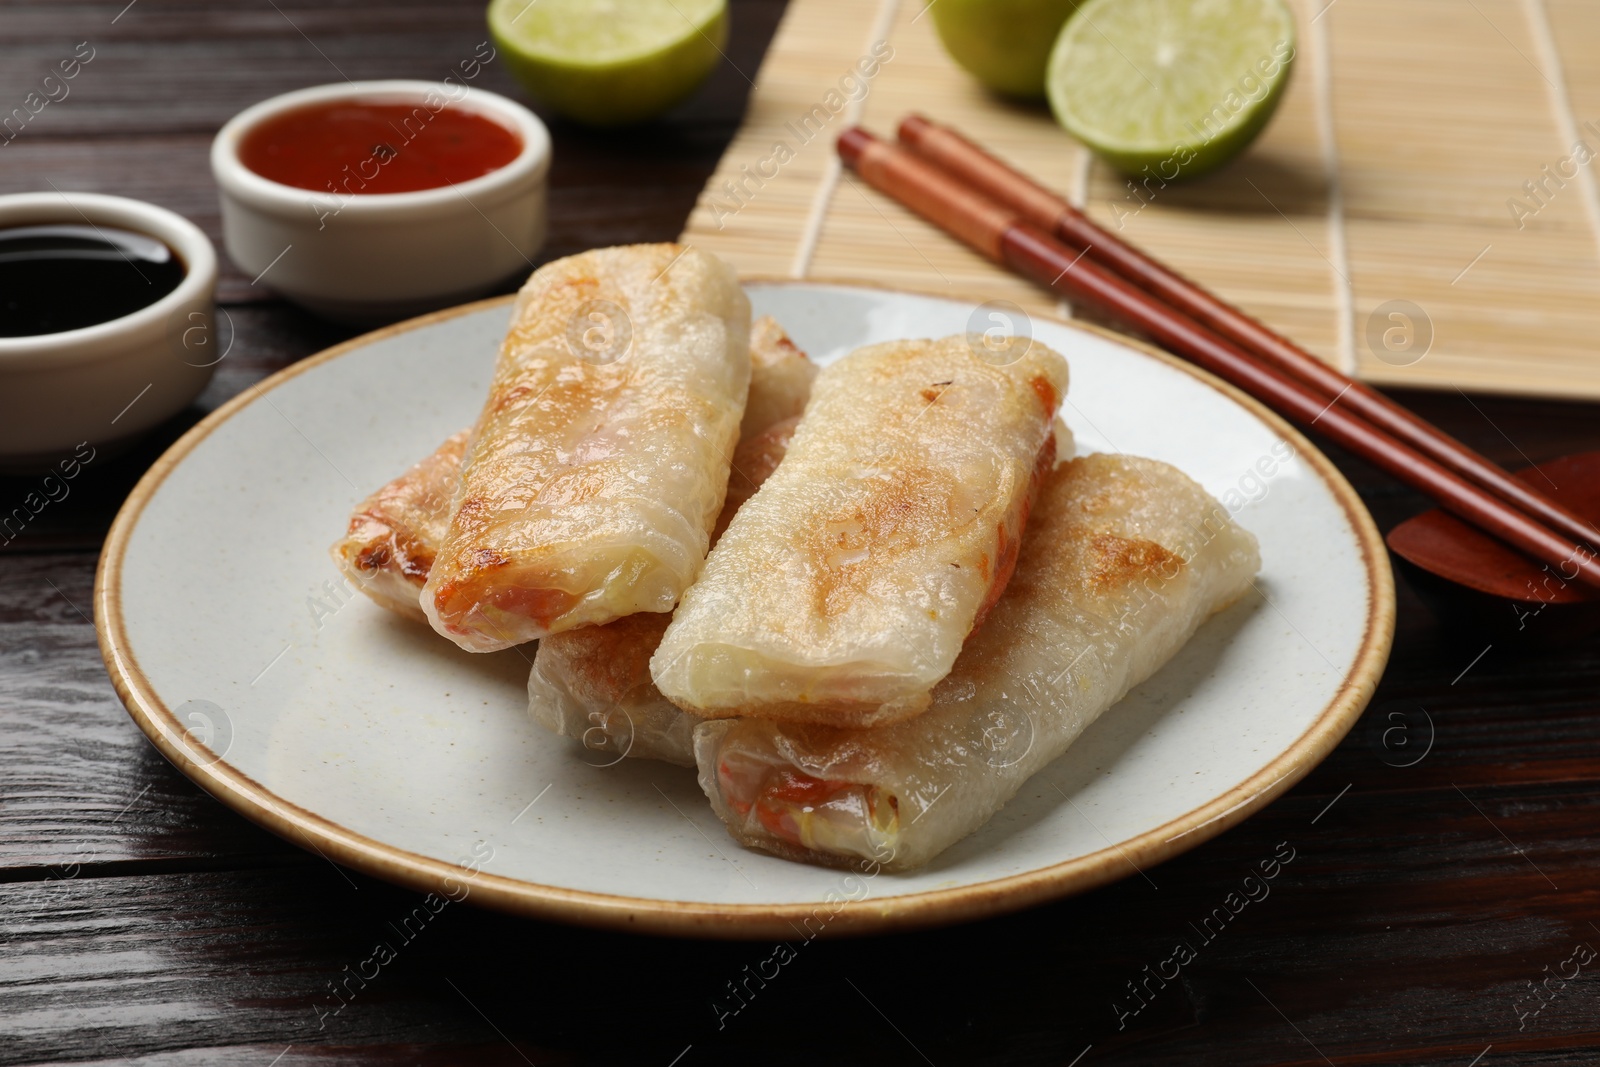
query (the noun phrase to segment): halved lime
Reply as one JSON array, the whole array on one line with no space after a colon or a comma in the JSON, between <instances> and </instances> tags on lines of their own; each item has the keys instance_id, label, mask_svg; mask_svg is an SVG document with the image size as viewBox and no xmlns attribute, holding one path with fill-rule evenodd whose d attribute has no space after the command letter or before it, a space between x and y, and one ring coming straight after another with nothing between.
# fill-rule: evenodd
<instances>
[{"instance_id":1,"label":"halved lime","mask_svg":"<svg viewBox=\"0 0 1600 1067\"><path fill-rule=\"evenodd\" d=\"M1086 0L1064 26L1051 54L1047 76L1048 97L1059 123L1110 164L1129 175L1167 180L1203 174L1230 160L1251 142L1270 118L1286 85L1295 54L1295 21L1282 0Z\"/></svg>"},{"instance_id":2,"label":"halved lime","mask_svg":"<svg viewBox=\"0 0 1600 1067\"><path fill-rule=\"evenodd\" d=\"M611 126L641 121L666 111L692 94L719 61L728 33L726 0L492 0L488 9L489 30L510 67L532 94L569 117L594 125Z\"/></svg>"},{"instance_id":3,"label":"halved lime","mask_svg":"<svg viewBox=\"0 0 1600 1067\"><path fill-rule=\"evenodd\" d=\"M942 44L953 59L986 86L1003 95L1029 98L1044 96L1046 66L1052 45L1064 22L1077 6L1079 0L937 0L925 9L930 12Z\"/></svg>"}]
</instances>

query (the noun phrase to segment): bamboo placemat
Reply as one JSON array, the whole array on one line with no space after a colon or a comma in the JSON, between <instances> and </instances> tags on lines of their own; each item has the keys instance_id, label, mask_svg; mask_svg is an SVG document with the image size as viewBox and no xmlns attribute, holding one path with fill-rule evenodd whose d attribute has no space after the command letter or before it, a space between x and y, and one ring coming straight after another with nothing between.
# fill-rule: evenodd
<instances>
[{"instance_id":1,"label":"bamboo placemat","mask_svg":"<svg viewBox=\"0 0 1600 1067\"><path fill-rule=\"evenodd\" d=\"M1600 399L1600 193L1588 150L1600 153L1600 5L1582 0L1290 0L1298 19L1298 57L1289 90L1267 131L1247 154L1211 177L1138 195L1055 125L1046 109L1007 104L985 93L944 55L923 0L792 0L759 74L743 126L701 196L683 238L729 259L745 274L866 281L980 301L1006 298L1028 309L1071 313L1048 294L993 267L839 168L832 148L837 132L856 120L889 137L902 114L915 109L957 127L1083 206L1092 216L1298 341L1334 365L1374 383ZM849 96L864 59L867 93Z\"/></svg>"}]
</instances>

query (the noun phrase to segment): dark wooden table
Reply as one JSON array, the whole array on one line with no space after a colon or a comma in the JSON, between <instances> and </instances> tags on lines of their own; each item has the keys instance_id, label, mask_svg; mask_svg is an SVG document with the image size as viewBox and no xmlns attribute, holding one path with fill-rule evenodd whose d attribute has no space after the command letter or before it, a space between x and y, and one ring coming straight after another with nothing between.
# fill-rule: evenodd
<instances>
[{"instance_id":1,"label":"dark wooden table","mask_svg":"<svg viewBox=\"0 0 1600 1067\"><path fill-rule=\"evenodd\" d=\"M235 817L170 768L131 724L107 681L88 614L96 553L115 509L141 471L189 424L250 383L348 335L272 298L229 267L220 288L239 338L201 402L126 457L93 466L0 557L0 1063L297 1064L747 1063L1244 1064L1600 1064L1600 660L1592 614L1547 612L1519 620L1507 606L1452 603L1400 575L1400 622L1392 662L1373 707L1341 747L1294 791L1244 825L1141 878L1009 917L946 930L814 946L720 1029L711 1003L771 946L655 940L552 926L469 908L445 912L338 1016L320 1020L314 1007L416 901L414 894L332 867ZM178 210L221 240L206 147L218 125L243 106L283 90L340 78L435 77L484 37L480 2L114 1L0 6L0 112L9 111L50 67L87 40L96 56L70 89L0 150L0 192L60 188L134 195ZM668 120L618 138L556 123L549 258L604 244L673 238L739 119L748 84L726 64L703 93ZM1407 395L1404 400L1504 464L1600 447L1600 407L1450 395ZM1296 857L1273 883L1119 1030L1130 993L1264 859L1286 846ZM729 60L753 74L782 9L781 0L738 2ZM1425 507L1417 496L1334 452L1384 528ZM0 478L0 504L23 498L30 482ZM520 96L493 64L480 85Z\"/></svg>"}]
</instances>

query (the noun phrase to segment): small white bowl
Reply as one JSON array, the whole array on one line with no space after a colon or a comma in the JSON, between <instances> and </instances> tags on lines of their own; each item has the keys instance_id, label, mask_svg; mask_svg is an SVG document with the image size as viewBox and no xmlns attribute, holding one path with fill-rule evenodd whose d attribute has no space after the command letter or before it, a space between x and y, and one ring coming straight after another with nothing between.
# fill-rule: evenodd
<instances>
[{"instance_id":1,"label":"small white bowl","mask_svg":"<svg viewBox=\"0 0 1600 1067\"><path fill-rule=\"evenodd\" d=\"M136 200L99 194L50 192L0 195L0 228L53 224L106 226L142 234L161 240L184 263L185 277L171 293L138 311L95 325L48 334L0 338L0 471L40 470L72 453L81 442L100 447L134 436L187 406L204 389L222 355L214 326L214 295L218 261L209 240L194 224L169 210Z\"/></svg>"},{"instance_id":2,"label":"small white bowl","mask_svg":"<svg viewBox=\"0 0 1600 1067\"><path fill-rule=\"evenodd\" d=\"M243 272L301 305L331 318L360 323L396 318L462 302L485 293L517 272L529 273L546 231L546 187L551 155L548 131L536 115L498 94L456 85L415 80L384 80L319 86L286 93L247 108L224 125L213 142L210 163L221 193L224 242L230 257ZM260 176L240 162L239 145L248 132L265 119L308 105L343 100L437 104L442 99L515 131L523 150L505 167L456 185L404 193L336 195L292 187Z\"/></svg>"}]
</instances>

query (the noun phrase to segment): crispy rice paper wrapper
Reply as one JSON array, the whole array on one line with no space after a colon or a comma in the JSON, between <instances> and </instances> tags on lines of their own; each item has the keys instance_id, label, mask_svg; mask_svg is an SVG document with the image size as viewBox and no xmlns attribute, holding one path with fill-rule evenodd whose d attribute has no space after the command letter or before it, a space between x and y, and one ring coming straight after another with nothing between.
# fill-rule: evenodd
<instances>
[{"instance_id":1,"label":"crispy rice paper wrapper","mask_svg":"<svg viewBox=\"0 0 1600 1067\"><path fill-rule=\"evenodd\" d=\"M331 555L352 584L380 605L410 618L426 621L418 598L446 532L470 429L452 435L434 452L358 504L351 515L346 535L332 546ZM751 411L778 413L771 423L785 422L785 427L764 426L755 434L746 434L740 448L755 449L730 475L727 495L713 541L732 515L726 501L741 503L758 487L750 472L762 477L776 465L808 397L817 368L769 315L752 323L750 355L752 370L745 420L748 424ZM760 450L776 446L776 457L760 455ZM1058 441L1063 440L1064 424L1057 422Z\"/></svg>"},{"instance_id":2,"label":"crispy rice paper wrapper","mask_svg":"<svg viewBox=\"0 0 1600 1067\"><path fill-rule=\"evenodd\" d=\"M741 440L747 440L762 433L770 426L801 415L810 396L812 384L820 368L793 343L784 330L771 316L761 316L752 323L750 349L752 369L750 390L740 429Z\"/></svg>"},{"instance_id":3,"label":"crispy rice paper wrapper","mask_svg":"<svg viewBox=\"0 0 1600 1067\"><path fill-rule=\"evenodd\" d=\"M528 683L529 712L534 720L552 731L578 740L595 753L656 759L685 766L695 765L692 733L698 719L683 712L662 695L651 679L649 662L671 620L665 613L638 613L601 626L584 627L549 636L540 642ZM789 418L742 442L735 453L728 495L717 529L724 528L743 501L749 498L779 464L799 419ZM590 762L609 762L598 756Z\"/></svg>"},{"instance_id":4,"label":"crispy rice paper wrapper","mask_svg":"<svg viewBox=\"0 0 1600 1067\"><path fill-rule=\"evenodd\" d=\"M890 869L918 868L989 820L1033 774L1058 757L1099 715L1168 660L1207 617L1240 596L1259 567L1258 543L1191 479L1168 465L1131 456L1094 455L1068 462L1045 477L1012 582L921 716L882 729L854 730L750 718L701 723L694 733L700 783L733 836L745 845L794 859L836 865L875 861Z\"/></svg>"},{"instance_id":5,"label":"crispy rice paper wrapper","mask_svg":"<svg viewBox=\"0 0 1600 1067\"><path fill-rule=\"evenodd\" d=\"M1004 587L1013 566L1037 478L1056 458L1050 431L1068 378L1065 360L1040 343L1021 340L998 354L965 336L868 345L821 371L784 464L738 512L680 605L651 663L654 680L668 700L702 717L746 716L854 726L882 725L917 715L928 706L932 688L949 672L964 640Z\"/></svg>"},{"instance_id":6,"label":"crispy rice paper wrapper","mask_svg":"<svg viewBox=\"0 0 1600 1067\"><path fill-rule=\"evenodd\" d=\"M749 384L749 304L730 265L694 247L662 244L602 249L556 261L536 270L519 294L486 400L468 446L448 528L419 599L432 627L467 650L485 652L639 612L668 612L699 572L724 496Z\"/></svg>"},{"instance_id":7,"label":"crispy rice paper wrapper","mask_svg":"<svg viewBox=\"0 0 1600 1067\"><path fill-rule=\"evenodd\" d=\"M674 706L651 682L648 663L671 618L658 614L639 614L599 627L587 627L551 636L540 643L529 681L530 715L544 727L580 741L597 754L590 762L605 763L625 756L660 760L685 766L694 766L692 730L702 720ZM797 420L790 418L741 443L719 527L723 527L781 459ZM1057 448L1066 450L1063 460L1070 458L1073 437L1063 422L1056 421ZM761 376L758 368L752 386L752 404L756 399Z\"/></svg>"},{"instance_id":8,"label":"crispy rice paper wrapper","mask_svg":"<svg viewBox=\"0 0 1600 1067\"><path fill-rule=\"evenodd\" d=\"M578 740L594 754L589 762L605 765L626 757L654 759L683 766L694 766L693 729L699 720L681 711L663 697L649 678L649 660L671 618L663 613L638 613L601 626L578 628L541 641L528 681L529 714L535 722L555 733Z\"/></svg>"},{"instance_id":9,"label":"crispy rice paper wrapper","mask_svg":"<svg viewBox=\"0 0 1600 1067\"><path fill-rule=\"evenodd\" d=\"M346 535L332 546L331 555L351 584L381 606L420 621L425 619L418 597L448 526L449 512L470 432L462 431L448 438L437 450L358 504L351 516Z\"/></svg>"},{"instance_id":10,"label":"crispy rice paper wrapper","mask_svg":"<svg viewBox=\"0 0 1600 1067\"><path fill-rule=\"evenodd\" d=\"M582 741L597 752L665 760L692 767L692 730L697 721L662 698L649 677L648 662L670 618L663 613L639 613L602 626L584 627L549 636L541 644L529 682L530 714L546 728ZM425 619L417 599L446 528L469 430L450 437L433 453L362 502L352 514L348 534L333 546L332 555L355 585L380 605L417 620ZM713 535L718 536L740 504L751 496L782 458L806 402L817 368L769 315L752 325L751 354L752 371L748 409L789 414L760 432L746 436L735 451L724 506Z\"/></svg>"}]
</instances>

